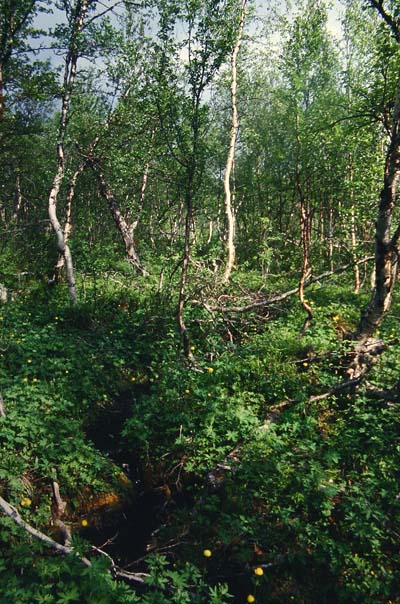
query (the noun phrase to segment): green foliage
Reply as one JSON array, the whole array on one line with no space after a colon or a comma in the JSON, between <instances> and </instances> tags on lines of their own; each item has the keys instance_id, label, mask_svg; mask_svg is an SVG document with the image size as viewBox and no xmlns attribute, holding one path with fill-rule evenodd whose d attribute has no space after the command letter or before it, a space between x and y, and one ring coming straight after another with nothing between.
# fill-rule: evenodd
<instances>
[{"instance_id":1,"label":"green foliage","mask_svg":"<svg viewBox=\"0 0 400 604\"><path fill-rule=\"evenodd\" d=\"M362 293L353 295L349 272L325 275L337 267L372 253L373 229L399 71L399 47L381 21L355 1L346 4L342 45L330 35L325 2L300 2L257 44L249 45L246 30L238 70L238 108L240 125L232 183L238 264L229 284L220 284L222 250L224 246L223 183L230 128L229 58L237 32L240 2L216 0L166 1L116 5L123 18L104 16L98 2L91 2L83 33L70 41L79 2L49 3L66 11L62 22L55 25L51 46L83 56L72 93L64 144L65 177L59 190L57 211L63 227L71 176L92 149L120 211L133 229L134 243L150 275L145 279L135 276L89 160L75 186L70 243L76 273L78 304L71 307L63 280L49 287L58 254L44 204L57 167L57 115L53 100L63 93L57 66L26 58L31 44L45 35L31 28L47 3L21 1L0 6L0 61L4 77L5 108L0 117L0 295L0 342L0 389L6 417L0 417L0 493L28 523L58 540L52 484L56 479L67 505L63 519L71 529L73 548L93 561L87 569L77 557L56 555L20 528L5 513L0 515L0 604L76 604L220 604L251 601L279 604L370 604L399 602L399 442L398 393L386 390L398 382L398 294L377 335L387 348L358 388L334 388L349 376L353 340L342 337L356 331L361 309L368 304L370 263L360 264ZM304 259L300 246L300 199L308 211L312 276L322 273L305 292L315 317L303 336L304 311L294 294L266 305L267 297L297 288ZM183 300L193 360L184 358L176 318L178 294ZM118 581L109 554L119 565L148 574L144 586ZM179 285L185 230L190 232L186 283ZM111 499L122 506L110 516L105 509ZM390 7L397 21L397 3L386 2L380 8ZM106 556L91 548L91 543L104 545Z\"/></svg>"}]
</instances>

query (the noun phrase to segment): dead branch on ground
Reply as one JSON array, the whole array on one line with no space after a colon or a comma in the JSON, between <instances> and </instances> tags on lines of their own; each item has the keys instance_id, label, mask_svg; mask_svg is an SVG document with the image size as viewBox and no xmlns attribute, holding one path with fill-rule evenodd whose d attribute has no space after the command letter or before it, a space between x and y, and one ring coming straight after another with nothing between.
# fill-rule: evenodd
<instances>
[{"instance_id":1,"label":"dead branch on ground","mask_svg":"<svg viewBox=\"0 0 400 604\"><path fill-rule=\"evenodd\" d=\"M226 313L242 313L252 311L263 308L284 300L290 297L298 294L298 285L296 287L286 292L274 295L269 297L263 296L262 297L258 296L256 301L246 305L240 306L225 306L220 304L216 305L212 305L208 304L208 310L216 311ZM313 277L309 277L304 284L304 287L308 287L315 283L322 281L334 275L342 273L356 265L364 264L374 259L374 256L370 256L363 259L340 266L332 271L330 270Z\"/></svg>"}]
</instances>

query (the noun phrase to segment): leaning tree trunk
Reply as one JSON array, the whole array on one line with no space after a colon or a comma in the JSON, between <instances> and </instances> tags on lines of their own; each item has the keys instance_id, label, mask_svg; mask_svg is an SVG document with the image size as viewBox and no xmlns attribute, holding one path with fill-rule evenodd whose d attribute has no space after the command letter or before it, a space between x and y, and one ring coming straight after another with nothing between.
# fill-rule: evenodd
<instances>
[{"instance_id":1,"label":"leaning tree trunk","mask_svg":"<svg viewBox=\"0 0 400 604\"><path fill-rule=\"evenodd\" d=\"M101 193L107 202L108 207L110 211L119 232L123 240L127 256L129 261L136 271L143 276L148 276L148 273L141 263L138 254L136 250L132 227L128 223L121 211L113 192L109 186L102 170L98 163L91 161L92 165L99 181Z\"/></svg>"},{"instance_id":2,"label":"leaning tree trunk","mask_svg":"<svg viewBox=\"0 0 400 604\"><path fill-rule=\"evenodd\" d=\"M237 59L240 49L244 25L247 0L242 0L239 26L236 43L233 50L231 58L231 118L230 141L228 156L224 176L225 210L227 225L227 235L226 240L227 254L227 258L223 280L224 283L228 283L235 261L235 246L234 242L235 228L235 217L233 205L234 200L230 185L231 175L234 163L236 142L239 128L239 121L237 107Z\"/></svg>"},{"instance_id":3,"label":"leaning tree trunk","mask_svg":"<svg viewBox=\"0 0 400 604\"><path fill-rule=\"evenodd\" d=\"M352 378L357 378L365 374L373 363L375 358L383 349L382 342L373 336L383 320L391 305L398 269L400 225L393 231L392 226L393 213L396 206L400 175L400 80L392 117L392 125L390 142L386 154L383 187L380 194L380 200L375 235L375 284L371 300L366 310L362 315L358 329L354 336L357 341L354 351L354 359L350 368L349 373Z\"/></svg>"},{"instance_id":4,"label":"leaning tree trunk","mask_svg":"<svg viewBox=\"0 0 400 604\"><path fill-rule=\"evenodd\" d=\"M398 257L399 253L398 244L400 233L400 226L398 226L392 235L392 225L393 213L396 206L400 175L400 80L393 114L391 138L386 155L383 187L381 191L379 208L375 236L375 285L372 298L366 311L362 316L357 334L358 339L362 341L367 339L376 331L390 307L398 268Z\"/></svg>"},{"instance_id":5,"label":"leaning tree trunk","mask_svg":"<svg viewBox=\"0 0 400 604\"><path fill-rule=\"evenodd\" d=\"M77 304L77 297L72 257L70 249L66 241L64 232L57 215L57 205L60 188L65 176L65 161L64 144L67 126L68 113L70 108L72 91L76 77L77 69L77 63L79 54L78 47L78 38L83 28L84 21L88 7L88 0L78 0L75 7L76 11L72 27L69 50L66 58L66 62L64 74L64 88L58 136L57 153L58 166L50 191L48 203L49 218L56 235L57 247L60 254L64 257L65 261L69 291L72 302Z\"/></svg>"},{"instance_id":6,"label":"leaning tree trunk","mask_svg":"<svg viewBox=\"0 0 400 604\"><path fill-rule=\"evenodd\" d=\"M69 183L66 198L66 205L64 226L63 230L64 242L67 246L72 230L72 203L74 198L76 186L78 178L85 168L87 164L87 160L83 160L79 165L73 174ZM63 269L66 263L65 254L59 254L59 257L54 269L53 281L58 283Z\"/></svg>"}]
</instances>

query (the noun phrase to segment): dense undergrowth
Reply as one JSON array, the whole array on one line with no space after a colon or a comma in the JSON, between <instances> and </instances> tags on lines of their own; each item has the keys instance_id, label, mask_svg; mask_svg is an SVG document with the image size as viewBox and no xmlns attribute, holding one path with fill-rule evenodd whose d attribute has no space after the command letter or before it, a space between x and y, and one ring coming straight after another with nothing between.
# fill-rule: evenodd
<instances>
[{"instance_id":1,"label":"dense undergrowth","mask_svg":"<svg viewBox=\"0 0 400 604\"><path fill-rule=\"evenodd\" d=\"M175 323L175 308L168 289L159 292L151 279L129 288L122 274L112 280L87 278L79 307L73 310L62 292L29 282L12 302L0 306L0 387L7 416L0 419L0 492L30 524L51 535L52 480L57 479L67 506L66 520L72 527L74 547L92 558L93 566L86 569L77 558L57 556L28 536L7 517L0 516L0 602L6 604L123 603L218 603L230 601L229 591L236 602L287 603L303 604L400 602L399 542L400 498L397 479L400 462L399 412L396 404L368 399L361 390L311 402L310 396L326 391L345 375L341 363L346 345L338 336L338 325L355 326L365 297L352 295L350 284L315 285L307 294L316 318L304 338L298 336L305 316L295 298L274 308L266 321L254 315L212 316L199 304L188 306L187 320L192 338L193 365L185 364ZM154 513L161 523L151 546L161 554L147 558L148 587L137 592L129 585L112 579L108 558L94 554L81 526L102 522L88 503L102 493L119 493L125 489L121 459L129 465L134 489L159 493ZM378 387L387 387L397 381L400 307L396 300L380 334L388 348L368 379ZM96 438L115 412L124 415L109 449ZM241 275L241 284L253 278ZM283 282L270 285L283 290Z\"/></svg>"}]
</instances>

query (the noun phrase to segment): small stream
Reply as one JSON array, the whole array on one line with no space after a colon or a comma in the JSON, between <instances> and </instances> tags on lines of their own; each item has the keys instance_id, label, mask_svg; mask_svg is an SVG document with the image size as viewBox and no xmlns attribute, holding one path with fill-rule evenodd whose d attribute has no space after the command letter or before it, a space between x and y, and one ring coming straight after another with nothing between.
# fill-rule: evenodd
<instances>
[{"instance_id":1,"label":"small stream","mask_svg":"<svg viewBox=\"0 0 400 604\"><path fill-rule=\"evenodd\" d=\"M128 396L122 397L114 407L102 411L87 431L87 437L120 468L122 468L131 482L137 495L130 505L123 509L103 514L101 526L91 525L81 530L82 536L94 545L109 554L118 566L134 572L146 572L145 558L155 541L154 534L165 525L167 513L165 496L161 488L148 489L143 483L140 460L129 457L121 441L120 435L125 422L129 418L134 401L130 392ZM237 604L245 602L248 594L252 592L251 577L243 574L239 571L227 580L230 592L234 596L232 602ZM183 500L187 503L187 495L181 494Z\"/></svg>"},{"instance_id":2,"label":"small stream","mask_svg":"<svg viewBox=\"0 0 400 604\"><path fill-rule=\"evenodd\" d=\"M134 401L130 392L128 396L122 396L115 406L102 411L91 425L87 432L87 437L120 468L124 471L127 477L132 483L135 493L134 500L123 509L104 514L101 526L89 526L81 531L82 536L98 547L102 547L114 560L121 567L143 558L148 552L148 547L152 540L152 535L163 522L163 505L165 501L162 492L158 490L145 488L142 481L139 460L129 456L122 444L120 434L127 418L129 418ZM137 572L138 567L132 569Z\"/></svg>"}]
</instances>

